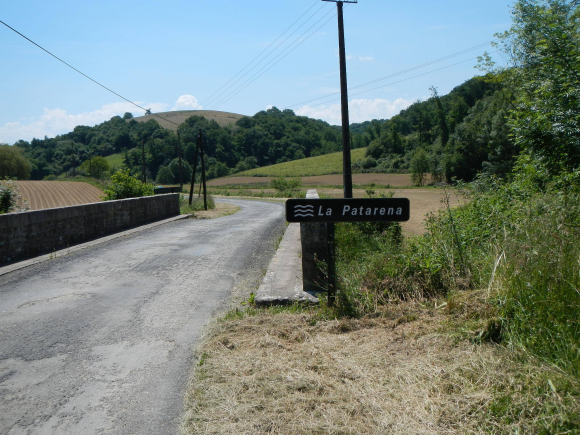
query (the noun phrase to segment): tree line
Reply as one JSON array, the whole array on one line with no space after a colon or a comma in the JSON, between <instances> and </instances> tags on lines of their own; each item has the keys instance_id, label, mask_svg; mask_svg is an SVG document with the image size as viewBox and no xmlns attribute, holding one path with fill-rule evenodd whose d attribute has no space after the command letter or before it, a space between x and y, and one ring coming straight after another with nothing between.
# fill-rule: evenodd
<instances>
[{"instance_id":1,"label":"tree line","mask_svg":"<svg viewBox=\"0 0 580 435\"><path fill-rule=\"evenodd\" d=\"M370 141L364 159L354 164L354 171L367 172L412 173L417 184L424 184L429 173L433 182L445 181L449 182L455 179L471 181L481 170L506 175L512 168L519 149L508 137L507 116L513 101L513 95L495 73L490 73L483 76L477 76L456 87L448 95L440 96L435 86L430 89L432 96L426 101L418 101L388 120L376 120L356 126L363 129L363 140Z\"/></svg>"},{"instance_id":2,"label":"tree line","mask_svg":"<svg viewBox=\"0 0 580 435\"><path fill-rule=\"evenodd\" d=\"M37 180L56 177L62 174L77 175L79 171L86 174L103 174L106 169L101 158L122 152L123 163L133 175L141 174L144 154L146 174L149 181L159 180L167 184L179 181L178 161L180 149L176 132L163 128L154 119L138 123L129 112L122 117L116 116L94 127L78 126L71 132L54 138L34 139L29 142L21 140L14 144L12 154L26 161L24 172L5 174L9 176ZM181 150L185 178L190 177L198 133L202 132L204 153L208 177L214 178L258 167L334 152L341 149L341 129L322 121L296 115L293 111L273 108L259 112L251 117L243 117L234 124L222 127L217 123L198 116L192 116L180 126Z\"/></svg>"}]
</instances>

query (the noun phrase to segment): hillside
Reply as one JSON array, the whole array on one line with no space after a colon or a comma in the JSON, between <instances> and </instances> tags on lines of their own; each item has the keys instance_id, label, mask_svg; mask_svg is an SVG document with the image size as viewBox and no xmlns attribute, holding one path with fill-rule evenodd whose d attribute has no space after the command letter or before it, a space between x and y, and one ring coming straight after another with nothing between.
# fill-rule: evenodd
<instances>
[{"instance_id":1,"label":"hillside","mask_svg":"<svg viewBox=\"0 0 580 435\"><path fill-rule=\"evenodd\" d=\"M301 177L322 175L339 174L343 173L342 151L329 154L291 161L253 169L235 174L236 177ZM357 149L351 151L351 157L353 163L364 158L365 152L365 148Z\"/></svg>"},{"instance_id":2,"label":"hillside","mask_svg":"<svg viewBox=\"0 0 580 435\"><path fill-rule=\"evenodd\" d=\"M237 121L245 116L238 114L226 112L206 110L188 110L184 111L176 111L162 112L151 115L142 116L133 118L135 120L142 123L153 119L157 121L161 127L175 131L176 131L177 127L174 123L181 124L185 122L186 119L192 116L200 116L205 118L209 121L215 121L222 127L234 124ZM168 122L155 116L158 115L161 117L173 122Z\"/></svg>"}]
</instances>

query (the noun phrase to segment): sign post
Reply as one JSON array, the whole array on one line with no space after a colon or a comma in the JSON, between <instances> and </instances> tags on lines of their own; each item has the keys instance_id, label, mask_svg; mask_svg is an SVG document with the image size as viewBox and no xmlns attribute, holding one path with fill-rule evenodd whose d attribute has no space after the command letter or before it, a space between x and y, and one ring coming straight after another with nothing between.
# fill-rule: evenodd
<instances>
[{"instance_id":1,"label":"sign post","mask_svg":"<svg viewBox=\"0 0 580 435\"><path fill-rule=\"evenodd\" d=\"M337 6L339 41L339 57L340 73L341 95L342 130L343 152L343 172L344 198L353 198L352 187L352 175L351 164L350 141L350 124L349 119L347 75L345 45L343 11L343 3L357 3L359 0L324 0L322 1L336 2Z\"/></svg>"},{"instance_id":2,"label":"sign post","mask_svg":"<svg viewBox=\"0 0 580 435\"><path fill-rule=\"evenodd\" d=\"M341 198L339 199L289 199L286 203L286 218L288 222L384 222L407 221L410 217L410 201L406 198L373 198L369 199L355 198Z\"/></svg>"},{"instance_id":3,"label":"sign post","mask_svg":"<svg viewBox=\"0 0 580 435\"><path fill-rule=\"evenodd\" d=\"M290 199L286 201L286 221L291 222L304 223L327 222L327 286L329 306L335 303L336 287L334 249L335 239L335 222L395 222L408 221L410 217L410 201L406 198L373 198L369 199L353 198L343 198L339 199Z\"/></svg>"}]
</instances>

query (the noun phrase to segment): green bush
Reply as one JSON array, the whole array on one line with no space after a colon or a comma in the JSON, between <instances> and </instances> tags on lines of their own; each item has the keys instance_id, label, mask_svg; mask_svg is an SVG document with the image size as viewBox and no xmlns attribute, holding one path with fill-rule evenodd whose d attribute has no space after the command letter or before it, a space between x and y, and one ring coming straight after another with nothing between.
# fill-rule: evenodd
<instances>
[{"instance_id":1,"label":"green bush","mask_svg":"<svg viewBox=\"0 0 580 435\"><path fill-rule=\"evenodd\" d=\"M111 177L112 185L108 188L104 190L105 194L104 200L106 201L137 197L150 196L154 194L154 186L142 182L136 178L130 175L129 169L119 171Z\"/></svg>"},{"instance_id":2,"label":"green bush","mask_svg":"<svg viewBox=\"0 0 580 435\"><path fill-rule=\"evenodd\" d=\"M301 178L293 178L287 179L283 177L279 177L271 180L271 187L277 190L277 196L280 197L289 197L289 198L297 196L297 193L300 189L302 185L302 181Z\"/></svg>"},{"instance_id":3,"label":"green bush","mask_svg":"<svg viewBox=\"0 0 580 435\"><path fill-rule=\"evenodd\" d=\"M21 197L17 186L15 182L11 180L7 179L5 180L0 180L0 214L3 214L15 211L24 211L28 209L25 207L21 207L18 205L18 201Z\"/></svg>"}]
</instances>

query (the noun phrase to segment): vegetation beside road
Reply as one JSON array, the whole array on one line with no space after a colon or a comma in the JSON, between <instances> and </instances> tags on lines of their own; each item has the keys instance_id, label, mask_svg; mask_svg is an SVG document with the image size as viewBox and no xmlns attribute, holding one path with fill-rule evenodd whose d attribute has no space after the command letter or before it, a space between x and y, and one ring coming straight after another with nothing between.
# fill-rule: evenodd
<instances>
[{"instance_id":1,"label":"vegetation beside road","mask_svg":"<svg viewBox=\"0 0 580 435\"><path fill-rule=\"evenodd\" d=\"M432 105L439 126L432 131L441 147L439 156L474 182L457 186L469 202L454 210L444 198L445 209L428 217L425 236L403 238L398 224L337 224L337 270L339 286L337 306L234 310L217 324L202 349L186 402L185 433L302 433L563 434L580 433L580 140L580 50L580 5L568 0L518 0L514 6L512 29L496 37L514 65L498 69L487 55L481 59L494 90L452 131L445 116L444 103L435 93ZM400 144L390 123L390 132L374 145ZM421 165L438 154L423 148ZM461 155L455 154L459 142L470 147ZM453 165L467 157L469 164Z\"/></svg>"},{"instance_id":2,"label":"vegetation beside road","mask_svg":"<svg viewBox=\"0 0 580 435\"><path fill-rule=\"evenodd\" d=\"M491 309L483 294L465 293L448 300L438 299L404 302L381 307L373 313L357 318L341 317L326 308L282 307L236 311L213 325L202 347L198 349L196 373L190 382L185 402L186 411L182 425L182 434L251 434L286 433L317 434L450 434L565 433L571 422L577 421L580 397L577 381L552 366L520 352L514 352L493 343L474 341L478 331L467 328Z\"/></svg>"}]
</instances>

